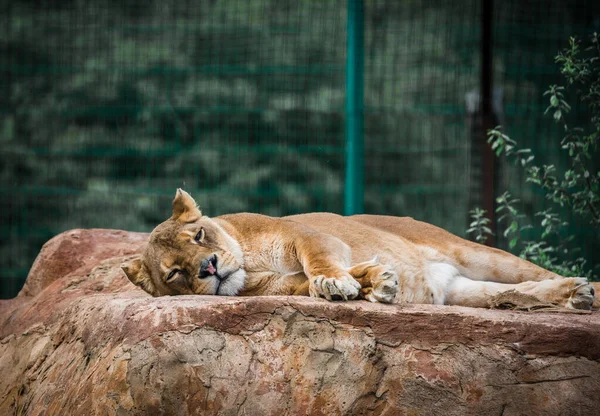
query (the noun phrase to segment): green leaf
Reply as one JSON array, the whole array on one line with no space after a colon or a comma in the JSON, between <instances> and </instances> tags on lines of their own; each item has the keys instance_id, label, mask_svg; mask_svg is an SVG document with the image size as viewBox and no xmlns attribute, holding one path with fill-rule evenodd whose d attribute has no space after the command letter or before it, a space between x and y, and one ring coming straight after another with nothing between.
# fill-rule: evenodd
<instances>
[{"instance_id":1,"label":"green leaf","mask_svg":"<svg viewBox=\"0 0 600 416\"><path fill-rule=\"evenodd\" d=\"M561 115L562 115L560 108L559 110L556 110L553 115L554 120L559 121L561 119Z\"/></svg>"}]
</instances>

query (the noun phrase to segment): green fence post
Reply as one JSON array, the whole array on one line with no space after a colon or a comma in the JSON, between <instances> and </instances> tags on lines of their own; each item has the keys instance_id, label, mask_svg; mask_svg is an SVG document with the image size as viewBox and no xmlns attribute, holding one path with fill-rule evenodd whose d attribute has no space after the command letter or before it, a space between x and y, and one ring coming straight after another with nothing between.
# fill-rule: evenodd
<instances>
[{"instance_id":1,"label":"green fence post","mask_svg":"<svg viewBox=\"0 0 600 416\"><path fill-rule=\"evenodd\" d=\"M364 147L363 126L364 92L364 9L363 0L348 0L347 21L347 50L346 73L346 154L345 203L345 215L351 215L364 212Z\"/></svg>"}]
</instances>

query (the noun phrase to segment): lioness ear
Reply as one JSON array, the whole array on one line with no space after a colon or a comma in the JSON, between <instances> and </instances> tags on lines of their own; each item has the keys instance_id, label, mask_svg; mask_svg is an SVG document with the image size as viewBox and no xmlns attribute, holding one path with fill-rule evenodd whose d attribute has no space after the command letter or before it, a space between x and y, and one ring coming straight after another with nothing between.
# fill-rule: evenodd
<instances>
[{"instance_id":1,"label":"lioness ear","mask_svg":"<svg viewBox=\"0 0 600 416\"><path fill-rule=\"evenodd\" d=\"M178 189L172 204L173 210L172 218L183 223L188 223L196 221L202 216L202 214L193 198L185 191L181 189Z\"/></svg>"},{"instance_id":2,"label":"lioness ear","mask_svg":"<svg viewBox=\"0 0 600 416\"><path fill-rule=\"evenodd\" d=\"M140 286L140 281L142 277L141 275L142 261L138 258L125 263L121 264L121 268L125 273L130 281L135 285Z\"/></svg>"},{"instance_id":3,"label":"lioness ear","mask_svg":"<svg viewBox=\"0 0 600 416\"><path fill-rule=\"evenodd\" d=\"M148 274L144 273L142 260L138 258L122 264L121 263L121 268L125 273L130 281L137 286L141 287L145 291L153 296L156 296L154 285L147 275Z\"/></svg>"}]
</instances>

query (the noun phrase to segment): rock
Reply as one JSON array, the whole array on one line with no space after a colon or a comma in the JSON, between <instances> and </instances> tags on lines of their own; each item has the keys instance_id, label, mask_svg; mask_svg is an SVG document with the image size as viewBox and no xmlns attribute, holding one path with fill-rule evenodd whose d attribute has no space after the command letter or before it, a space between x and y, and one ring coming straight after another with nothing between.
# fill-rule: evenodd
<instances>
[{"instance_id":1,"label":"rock","mask_svg":"<svg viewBox=\"0 0 600 416\"><path fill-rule=\"evenodd\" d=\"M82 275L97 265L99 261L109 258L137 253L148 237L148 234L127 232L119 230L87 230L75 229L61 234L47 242L42 248L33 264L25 284L19 295L34 296L38 294L47 286L53 282L75 271Z\"/></svg>"},{"instance_id":2,"label":"rock","mask_svg":"<svg viewBox=\"0 0 600 416\"><path fill-rule=\"evenodd\" d=\"M409 306L373 304L361 301L337 303L302 297L230 297L188 296L153 298L131 285L118 267L121 262L141 249L147 235L106 230L77 230L58 235L43 248L18 298L0 302L0 414L156 414L179 415L193 414L250 415L313 414L461 415L468 414L598 414L600 403L600 313L581 315L521 312L421 305Z\"/></svg>"}]
</instances>

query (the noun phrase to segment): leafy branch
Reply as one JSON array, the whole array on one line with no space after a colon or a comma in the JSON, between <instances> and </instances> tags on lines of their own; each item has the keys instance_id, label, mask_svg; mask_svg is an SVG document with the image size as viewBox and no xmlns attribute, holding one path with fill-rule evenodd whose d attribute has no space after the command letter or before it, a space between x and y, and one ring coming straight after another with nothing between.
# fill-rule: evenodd
<instances>
[{"instance_id":1,"label":"leafy branch","mask_svg":"<svg viewBox=\"0 0 600 416\"><path fill-rule=\"evenodd\" d=\"M582 48L581 41L571 37L567 48L559 53L556 58L567 81L567 87L552 85L544 93L550 103L543 114L551 113L554 121L561 126L564 135L560 143L561 149L568 152L570 165L566 171L560 173L553 164L536 165L532 150L518 147L517 142L504 133L500 126L488 131L488 141L498 157L503 156L513 160L525 170L526 181L537 185L544 190L546 198L561 207L568 207L595 228L600 230L600 172L595 171L600 133L600 37L594 32L588 47ZM503 236L507 239L510 251L521 246L520 256L564 276L591 276L592 272L585 269L586 261L581 257L570 261L558 260L578 251L568 249L573 237L562 239L559 232L569 225L550 209L536 213L535 217L539 219L542 230L541 241L522 241L522 233L533 225L523 223L525 216L515 208L519 200L506 192L496 199L498 206L496 210L500 215L498 220L504 227ZM573 91L582 105L589 109L590 119L581 126L571 127L566 120L572 108L565 98L566 93ZM492 232L485 217L485 211L476 208L471 214L473 220L467 232L474 235L477 242L484 242Z\"/></svg>"}]
</instances>

